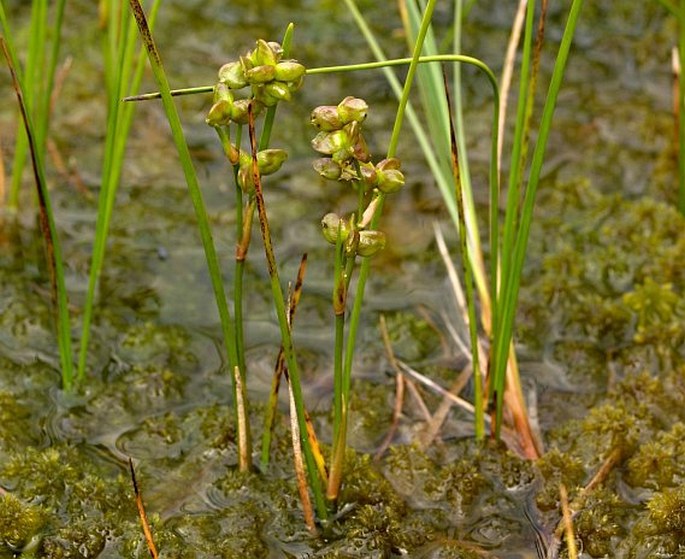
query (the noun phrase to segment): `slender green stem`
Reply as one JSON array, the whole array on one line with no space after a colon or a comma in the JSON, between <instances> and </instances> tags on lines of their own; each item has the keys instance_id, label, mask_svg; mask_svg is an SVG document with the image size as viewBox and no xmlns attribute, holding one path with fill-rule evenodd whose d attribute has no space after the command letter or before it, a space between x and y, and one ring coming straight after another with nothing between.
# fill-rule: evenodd
<instances>
[{"instance_id":1,"label":"slender green stem","mask_svg":"<svg viewBox=\"0 0 685 559\"><path fill-rule=\"evenodd\" d=\"M334 402L333 441L337 440L340 430L343 411L342 399L343 389L343 358L345 321L346 291L347 286L344 275L344 245L341 234L339 234L335 246L334 271L334 285L332 297L332 305L334 312L335 333L334 352ZM349 260L355 260L351 256Z\"/></svg>"},{"instance_id":2,"label":"slender green stem","mask_svg":"<svg viewBox=\"0 0 685 559\"><path fill-rule=\"evenodd\" d=\"M531 92L529 88L535 7L535 2L528 2L519 83L519 92L513 144L512 149L502 244L500 255L500 275L504 284L509 285L511 265L514 255L513 247L519 222L519 211L521 183L525 167L525 145L527 114L528 107L533 106L530 98ZM503 397L505 386L506 361L508 357L508 346L506 354L495 354L499 347L499 340L495 339L502 331L501 321L504 315L509 316L511 310L505 307L516 305L502 291L495 300L495 310L491 346L491 367L492 375L489 387L496 402L496 421L495 429L498 437L501 427L499 423L502 412ZM504 363L499 363L498 359L503 359Z\"/></svg>"},{"instance_id":3,"label":"slender green stem","mask_svg":"<svg viewBox=\"0 0 685 559\"><path fill-rule=\"evenodd\" d=\"M461 223L459 230L459 236L462 254L466 289L466 297L469 327L474 385L475 433L476 440L483 440L485 433L483 387L483 380L480 368L479 357L478 322L476 316L476 301L474 287L474 276L471 264L472 260L467 239L467 231L463 192L464 186L461 177L460 163L461 163L460 153L458 149L456 131L450 117L450 141L455 192ZM444 74L446 98L450 113L452 113L451 100L446 82L448 78Z\"/></svg>"},{"instance_id":4,"label":"slender green stem","mask_svg":"<svg viewBox=\"0 0 685 559\"><path fill-rule=\"evenodd\" d=\"M129 0L132 11L136 19L141 36L148 53L148 58L160 90L163 104L170 126L172 134L181 162L198 223L198 228L202 241L220 318L223 335L228 357L229 365L232 371L238 363L234 331L230 313L228 308L216 251L204 202L188 147L184 137L182 126L170 91L169 84L162 63L161 58L152 38L146 17L140 4L139 0Z\"/></svg>"},{"instance_id":5,"label":"slender green stem","mask_svg":"<svg viewBox=\"0 0 685 559\"><path fill-rule=\"evenodd\" d=\"M333 439L332 462L327 493L329 500L336 500L342 480L342 470L347 437L346 431L352 368L356 346L356 342L366 283L370 269L369 258L363 256L352 310L350 316L349 327L345 349L345 356L342 379L338 385L340 390L338 420L339 428ZM419 61L419 57L435 4L435 0L431 0L428 4L419 31L413 54L402 94L400 99L387 154L388 158L394 157L413 79ZM369 228L373 229L377 228L386 195L380 192L377 196L374 213ZM382 63L376 63L378 67L383 67Z\"/></svg>"},{"instance_id":6,"label":"slender green stem","mask_svg":"<svg viewBox=\"0 0 685 559\"><path fill-rule=\"evenodd\" d=\"M455 228L459 229L459 220L454 193L453 182L448 151L435 140L439 138L448 138L447 132L437 133L432 130L424 131L423 122L408 105L406 115L429 167L435 179ZM375 56L383 64L387 59L371 30L356 6L353 0L345 0L346 5ZM480 261L475 261L473 268L481 298L482 314L487 315L487 302L491 299L488 293L488 284L483 265ZM477 223L474 210L469 209L467 219L470 229L469 240L472 254L481 254L480 244L477 232ZM488 77L495 99L493 106L493 137L497 139L499 132L499 115L498 111L499 101L499 92L496 80ZM499 188L499 177L496 155L490 162L490 192L497 192ZM389 68L383 68L383 72L397 98L402 96L402 88L398 79ZM429 107L424 107L424 110L430 112L438 102L442 104L445 92L441 92L439 101L432 101ZM418 29L420 23L412 23L412 28ZM496 154L496 145L492 152ZM437 156L438 151L444 154ZM459 128L458 134L463 133ZM462 54L455 56L461 58ZM429 52L429 57L434 54ZM424 56L419 60L425 60Z\"/></svg>"},{"instance_id":7,"label":"slender green stem","mask_svg":"<svg viewBox=\"0 0 685 559\"><path fill-rule=\"evenodd\" d=\"M314 496L317 512L322 520L326 520L328 515L321 484L312 450L308 437L301 383L301 377L285 307L285 302L279 276L261 184L261 180L257 163L257 143L253 128L250 125L250 143L252 148L253 170L253 177L255 185L255 193L262 237L270 280L274 304L276 311L294 399L297 412L297 417L310 483ZM252 115L252 105L249 104L249 114Z\"/></svg>"},{"instance_id":8,"label":"slender green stem","mask_svg":"<svg viewBox=\"0 0 685 559\"><path fill-rule=\"evenodd\" d=\"M311 68L306 69L306 75L323 75L336 73L380 69L398 66L404 66L412 64L413 58L399 58L372 62ZM421 56L418 60L419 64L442 62L459 62L475 66L484 72L489 81L497 87L497 80L493 72L485 63L478 59L467 55L447 54L439 54L441 55ZM214 85L206 85L169 90L172 96L181 96L210 93L214 90ZM130 95L122 100L126 102L142 101L160 99L162 95L158 92L153 92L137 95Z\"/></svg>"},{"instance_id":9,"label":"slender green stem","mask_svg":"<svg viewBox=\"0 0 685 559\"><path fill-rule=\"evenodd\" d=\"M40 109L38 113L38 136L41 142L39 147L45 154L45 148L50 119L52 95L54 87L56 71L58 63L61 44L61 32L66 0L59 0L55 5L53 17L53 25L50 32L52 39L50 52L45 79L45 87L40 104ZM41 68L41 73L45 71Z\"/></svg>"}]
</instances>

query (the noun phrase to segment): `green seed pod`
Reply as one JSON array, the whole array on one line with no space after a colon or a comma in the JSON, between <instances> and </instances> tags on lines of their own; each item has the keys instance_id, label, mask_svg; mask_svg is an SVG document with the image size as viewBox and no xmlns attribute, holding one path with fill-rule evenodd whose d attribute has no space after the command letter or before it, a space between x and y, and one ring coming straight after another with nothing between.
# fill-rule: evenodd
<instances>
[{"instance_id":1,"label":"green seed pod","mask_svg":"<svg viewBox=\"0 0 685 559\"><path fill-rule=\"evenodd\" d=\"M318 172L320 176L328 180L337 180L341 177L342 170L340 166L330 158L321 158L313 161L313 166L316 172Z\"/></svg>"},{"instance_id":2,"label":"green seed pod","mask_svg":"<svg viewBox=\"0 0 685 559\"><path fill-rule=\"evenodd\" d=\"M219 100L213 104L209 111L205 120L208 125L215 127L229 124L230 122L233 105L227 100Z\"/></svg>"},{"instance_id":3,"label":"green seed pod","mask_svg":"<svg viewBox=\"0 0 685 559\"><path fill-rule=\"evenodd\" d=\"M257 157L258 166L261 174L264 175L269 175L278 171L288 156L287 152L282 149L270 148L258 152Z\"/></svg>"},{"instance_id":4,"label":"green seed pod","mask_svg":"<svg viewBox=\"0 0 685 559\"><path fill-rule=\"evenodd\" d=\"M362 175L361 179L364 184L367 188L372 188L376 186L378 179L378 175L376 169L372 163L368 162L362 162L360 165L361 175Z\"/></svg>"},{"instance_id":5,"label":"green seed pod","mask_svg":"<svg viewBox=\"0 0 685 559\"><path fill-rule=\"evenodd\" d=\"M365 257L372 256L384 248L386 244L386 237L383 232L376 230L363 230L359 232L359 238L357 248L357 255Z\"/></svg>"},{"instance_id":6,"label":"green seed pod","mask_svg":"<svg viewBox=\"0 0 685 559\"><path fill-rule=\"evenodd\" d=\"M264 84L273 81L275 76L275 67L270 65L259 65L245 71L245 77L248 83L253 84Z\"/></svg>"},{"instance_id":7,"label":"green seed pod","mask_svg":"<svg viewBox=\"0 0 685 559\"><path fill-rule=\"evenodd\" d=\"M252 61L248 54L247 56L240 56L239 58L239 62L241 66L243 73L251 69L255 66Z\"/></svg>"},{"instance_id":8,"label":"green seed pod","mask_svg":"<svg viewBox=\"0 0 685 559\"><path fill-rule=\"evenodd\" d=\"M276 105L279 101L277 98L267 93L263 84L260 86L253 86L253 94L256 100L257 100L266 107L272 107Z\"/></svg>"},{"instance_id":9,"label":"green seed pod","mask_svg":"<svg viewBox=\"0 0 685 559\"><path fill-rule=\"evenodd\" d=\"M278 43L268 43L260 38L256 43L256 48L248 55L254 67L264 65L275 66L281 54L276 54L279 50L282 54L282 49Z\"/></svg>"},{"instance_id":10,"label":"green seed pod","mask_svg":"<svg viewBox=\"0 0 685 559\"><path fill-rule=\"evenodd\" d=\"M234 97L231 91L226 84L219 82L214 86L214 94L213 99L215 103L219 101L223 100L227 101L232 104L233 103Z\"/></svg>"},{"instance_id":11,"label":"green seed pod","mask_svg":"<svg viewBox=\"0 0 685 559\"><path fill-rule=\"evenodd\" d=\"M304 82L304 76L302 76L298 79L293 81L286 82L287 85L291 92L292 93L293 93L299 90L302 86Z\"/></svg>"},{"instance_id":12,"label":"green seed pod","mask_svg":"<svg viewBox=\"0 0 685 559\"><path fill-rule=\"evenodd\" d=\"M283 49L280 43L279 43L275 41L269 41L267 43L269 47L272 51L276 59L276 62L279 62L281 60L283 53Z\"/></svg>"},{"instance_id":13,"label":"green seed pod","mask_svg":"<svg viewBox=\"0 0 685 559\"><path fill-rule=\"evenodd\" d=\"M338 115L337 107L333 106L319 106L312 111L310 119L313 126L324 132L329 132L341 129L343 124Z\"/></svg>"},{"instance_id":14,"label":"green seed pod","mask_svg":"<svg viewBox=\"0 0 685 559\"><path fill-rule=\"evenodd\" d=\"M284 101L290 101L292 98L292 92L288 87L286 83L279 81L274 81L265 85L264 90L265 95L270 96L276 99Z\"/></svg>"},{"instance_id":15,"label":"green seed pod","mask_svg":"<svg viewBox=\"0 0 685 559\"><path fill-rule=\"evenodd\" d=\"M343 124L346 124L354 121L361 122L366 118L368 110L368 104L362 99L349 96L339 103L337 107L338 115Z\"/></svg>"},{"instance_id":16,"label":"green seed pod","mask_svg":"<svg viewBox=\"0 0 685 559\"><path fill-rule=\"evenodd\" d=\"M247 81L244 74L244 68L242 63L238 61L234 61L223 65L218 72L219 81L231 89L241 89L247 85Z\"/></svg>"},{"instance_id":17,"label":"green seed pod","mask_svg":"<svg viewBox=\"0 0 685 559\"><path fill-rule=\"evenodd\" d=\"M405 180L403 173L401 171L394 169L389 169L378 173L378 189L382 192L388 194L396 192L404 186Z\"/></svg>"},{"instance_id":18,"label":"green seed pod","mask_svg":"<svg viewBox=\"0 0 685 559\"><path fill-rule=\"evenodd\" d=\"M231 121L243 125L248 125L248 106L250 101L247 99L241 99L234 102L231 112ZM254 105L255 107L259 107L259 105ZM257 112L255 110L255 115Z\"/></svg>"},{"instance_id":19,"label":"green seed pod","mask_svg":"<svg viewBox=\"0 0 685 559\"><path fill-rule=\"evenodd\" d=\"M330 132L319 132L311 142L313 148L320 153L327 155L331 155L344 150L349 151L350 147L349 137L344 130L337 130Z\"/></svg>"},{"instance_id":20,"label":"green seed pod","mask_svg":"<svg viewBox=\"0 0 685 559\"><path fill-rule=\"evenodd\" d=\"M400 170L401 166L401 161L397 158L387 158L380 161L376 166L378 171L383 171L392 169L393 170Z\"/></svg>"},{"instance_id":21,"label":"green seed pod","mask_svg":"<svg viewBox=\"0 0 685 559\"><path fill-rule=\"evenodd\" d=\"M377 187L378 185L379 190L387 194L394 193L401 189L405 182L405 178L403 174L400 170L401 162L398 158L389 158L381 161L376 165L376 169L378 176Z\"/></svg>"},{"instance_id":22,"label":"green seed pod","mask_svg":"<svg viewBox=\"0 0 685 559\"><path fill-rule=\"evenodd\" d=\"M303 65L294 60L286 60L288 61L279 62L275 67L275 79L284 82L292 82L299 81L304 75L306 70Z\"/></svg>"},{"instance_id":23,"label":"green seed pod","mask_svg":"<svg viewBox=\"0 0 685 559\"><path fill-rule=\"evenodd\" d=\"M321 220L322 233L327 242L335 245L340 236L343 242L347 239L350 233L350 227L344 220L334 213L327 213Z\"/></svg>"},{"instance_id":24,"label":"green seed pod","mask_svg":"<svg viewBox=\"0 0 685 559\"><path fill-rule=\"evenodd\" d=\"M241 149L239 155L239 162L240 168L246 168L250 167L251 168L252 163L252 159L251 154Z\"/></svg>"},{"instance_id":25,"label":"green seed pod","mask_svg":"<svg viewBox=\"0 0 685 559\"><path fill-rule=\"evenodd\" d=\"M371 157L367 144L362 134L359 132L357 140L352 149L353 155L354 158L361 162L366 163L370 161ZM356 120L354 123L356 124Z\"/></svg>"},{"instance_id":26,"label":"green seed pod","mask_svg":"<svg viewBox=\"0 0 685 559\"><path fill-rule=\"evenodd\" d=\"M240 156L241 152L237 149L235 145L229 144L226 150L226 155L231 165L236 165L240 160Z\"/></svg>"},{"instance_id":27,"label":"green seed pod","mask_svg":"<svg viewBox=\"0 0 685 559\"><path fill-rule=\"evenodd\" d=\"M251 157L248 165L241 165L238 172L238 183L242 191L246 194L251 194L255 191L255 187L252 169ZM242 153L241 155L241 161L242 159Z\"/></svg>"}]
</instances>

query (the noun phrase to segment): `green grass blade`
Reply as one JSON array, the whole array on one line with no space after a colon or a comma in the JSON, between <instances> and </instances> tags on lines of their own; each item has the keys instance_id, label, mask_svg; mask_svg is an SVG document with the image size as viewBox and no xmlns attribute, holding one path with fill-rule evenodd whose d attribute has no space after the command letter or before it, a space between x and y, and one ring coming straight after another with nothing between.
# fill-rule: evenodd
<instances>
[{"instance_id":1,"label":"green grass blade","mask_svg":"<svg viewBox=\"0 0 685 559\"><path fill-rule=\"evenodd\" d=\"M142 80L145 58L143 49L135 56L136 36L134 32L136 23L134 19L125 17L125 11L120 19L108 20L108 32L104 47L107 70L106 77L109 105L104 155L102 169L102 183L99 198L95 237L89 275L88 289L83 311L82 328L78 361L77 381L81 381L85 378L88 348L97 288L103 267L108 234L125 155L125 149L133 119L135 105L129 104L122 105L121 98L126 93L137 91ZM161 0L155 0L151 8L150 26L153 26ZM119 27L124 31L117 41ZM115 48L117 52L110 52L110 48Z\"/></svg>"},{"instance_id":2,"label":"green grass blade","mask_svg":"<svg viewBox=\"0 0 685 559\"><path fill-rule=\"evenodd\" d=\"M45 237L48 266L50 271L53 294L57 304L57 331L63 389L68 391L72 389L73 383L73 358L71 350L71 331L68 307L68 302L64 272L62 252L44 171L42 156L36 143L32 119L24 100L23 88L14 69L13 62L16 58L14 54L10 54L4 39L0 36L0 43L11 72L29 147L33 166L35 181L38 192L41 228Z\"/></svg>"},{"instance_id":3,"label":"green grass blade","mask_svg":"<svg viewBox=\"0 0 685 559\"><path fill-rule=\"evenodd\" d=\"M48 63L46 68L41 68L40 75L36 78L44 76L45 84L38 107L38 133L40 141L39 146L41 153L45 153L47 137L50 119L50 108L54 86L61 44L61 32L64 16L65 0L59 0L54 7L53 24L50 33L52 38L49 58Z\"/></svg>"},{"instance_id":4,"label":"green grass blade","mask_svg":"<svg viewBox=\"0 0 685 559\"><path fill-rule=\"evenodd\" d=\"M579 15L583 4L583 0L574 0L571 6L559 49L542 114L537 138L530 168L530 173L522 207L509 273L503 276L501 295L501 313L495 343L492 366L495 374L504 377L508 352L512 337L515 314L521 277L533 215L534 205L552 120L563 78ZM500 430L503 390L496 393L497 405L497 413L496 430Z\"/></svg>"},{"instance_id":5,"label":"green grass blade","mask_svg":"<svg viewBox=\"0 0 685 559\"><path fill-rule=\"evenodd\" d=\"M467 228L465 211L464 194L465 187L462 182L460 168L460 154L457 143L457 135L451 118L450 121L450 142L455 193L460 219L459 237L460 241L465 280L467 306L473 376L475 417L474 422L476 440L483 440L485 435L485 407L483 395L483 379L480 366L479 355L478 324L476 314L476 298L474 288L474 275L471 263L473 259L467 237ZM452 113L449 91L446 85L447 79L445 74L444 79L447 105Z\"/></svg>"},{"instance_id":6,"label":"green grass blade","mask_svg":"<svg viewBox=\"0 0 685 559\"><path fill-rule=\"evenodd\" d=\"M161 58L153 40L144 12L138 0L129 0L132 11L136 19L139 31L148 54L148 58L160 91L165 112L170 125L172 136L178 152L198 223L198 227L204 249L211 281L217 305L230 368L232 370L238 363L233 326L227 303L217 256L213 241L211 229L204 202L190 154L183 132L182 126L170 90L169 84L163 67Z\"/></svg>"},{"instance_id":7,"label":"green grass blade","mask_svg":"<svg viewBox=\"0 0 685 559\"><path fill-rule=\"evenodd\" d=\"M305 411L301 383L301 377L285 306L285 300L280 282L277 264L275 258L272 241L257 161L257 142L253 122L252 104L249 104L249 113L251 122L249 130L252 159L253 177L255 185L255 193L262 237L271 287L273 300L278 319L283 349L286 359L289 377L297 412L297 420L308 473L310 486L314 495L317 512L321 520L327 520L328 514L322 488L307 430Z\"/></svg>"}]
</instances>

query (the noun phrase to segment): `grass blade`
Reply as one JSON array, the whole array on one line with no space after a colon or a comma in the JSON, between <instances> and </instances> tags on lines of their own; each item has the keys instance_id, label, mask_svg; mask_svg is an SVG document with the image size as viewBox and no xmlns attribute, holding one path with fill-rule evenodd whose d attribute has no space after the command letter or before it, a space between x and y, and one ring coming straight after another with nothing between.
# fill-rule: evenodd
<instances>
[{"instance_id":1,"label":"grass blade","mask_svg":"<svg viewBox=\"0 0 685 559\"><path fill-rule=\"evenodd\" d=\"M274 304L278 319L283 349L285 354L289 377L296 409L298 426L309 477L309 484L313 492L317 512L322 520L327 520L328 513L325 503L320 479L317 472L315 458L309 440L307 428L301 384L299 365L296 358L295 349L285 307L285 303L278 272L261 183L261 178L257 162L257 142L254 127L254 119L252 103L248 105L250 143L252 154L252 169L260 226L270 280Z\"/></svg>"},{"instance_id":2,"label":"grass blade","mask_svg":"<svg viewBox=\"0 0 685 559\"><path fill-rule=\"evenodd\" d=\"M44 237L46 248L48 268L50 272L53 298L56 302L57 310L57 331L63 388L68 391L72 389L73 383L73 359L71 349L71 333L67 294L64 273L62 252L44 171L42 156L36 144L35 131L24 97L23 88L16 73L13 63L14 57L9 51L4 38L0 37L0 44L9 67L27 138L38 196L41 228Z\"/></svg>"},{"instance_id":3,"label":"grass blade","mask_svg":"<svg viewBox=\"0 0 685 559\"><path fill-rule=\"evenodd\" d=\"M213 241L211 229L202 194L184 135L180 119L172 98L168 81L162 63L160 55L156 47L144 12L139 0L129 0L131 9L135 17L142 40L148 54L148 58L160 91L164 108L183 169L192 202L194 207L212 285L217 305L225 344L231 369L238 365L237 352L233 325L227 303L216 251Z\"/></svg>"},{"instance_id":4,"label":"grass blade","mask_svg":"<svg viewBox=\"0 0 685 559\"><path fill-rule=\"evenodd\" d=\"M510 265L507 273L503 273L500 297L502 302L500 318L494 338L494 350L491 365L495 378L503 378L510 347L521 276L533 214L535 199L553 116L564 73L583 0L573 0L561 42L544 106L530 169L530 174L523 202ZM498 431L501 424L501 405L503 394L500 390L496 395L498 413L496 429Z\"/></svg>"},{"instance_id":5,"label":"grass blade","mask_svg":"<svg viewBox=\"0 0 685 559\"><path fill-rule=\"evenodd\" d=\"M466 292L466 299L468 314L468 324L470 336L471 355L473 374L475 421L475 434L476 440L483 440L485 433L484 415L485 407L483 393L483 375L481 369L479 357L479 350L478 327L476 315L476 302L474 288L474 276L471 265L472 258L470 254L470 248L467 241L467 228L463 193L465 188L461 179L459 154L456 134L453 122L449 117L450 133L450 142L454 184L460 220L459 234L462 254L462 262L464 269ZM451 103L446 74L444 74L446 99L450 115L452 112Z\"/></svg>"},{"instance_id":6,"label":"grass blade","mask_svg":"<svg viewBox=\"0 0 685 559\"><path fill-rule=\"evenodd\" d=\"M107 38L105 45L105 54L107 74L108 108L107 128L102 171L102 183L99 198L95 237L89 275L88 288L84 305L77 374L77 381L82 382L85 377L87 362L87 353L97 288L103 267L110 224L124 160L125 148L133 120L135 106L130 104L122 106L121 99L125 93L137 91L142 80L145 59L143 50L135 57L135 20L131 17L127 26L123 11L120 18L114 18L114 11L110 10ZM161 0L155 0L151 9L150 25L153 25ZM126 84L130 85L126 92ZM119 29L123 30L119 36Z\"/></svg>"}]
</instances>

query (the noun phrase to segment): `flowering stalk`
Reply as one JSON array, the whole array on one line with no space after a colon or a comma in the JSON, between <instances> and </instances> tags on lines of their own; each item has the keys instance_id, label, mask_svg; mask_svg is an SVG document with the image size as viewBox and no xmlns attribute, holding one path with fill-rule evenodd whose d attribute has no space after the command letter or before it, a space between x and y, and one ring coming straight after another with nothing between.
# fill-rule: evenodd
<instances>
[{"instance_id":1,"label":"flowering stalk","mask_svg":"<svg viewBox=\"0 0 685 559\"><path fill-rule=\"evenodd\" d=\"M401 188L404 183L399 160L392 158L373 164L362 131L362 124L366 117L369 106L362 99L347 97L336 106L323 106L315 108L310 119L319 132L312 141L313 148L324 156L314 162L314 168L323 178L347 184L358 192L358 212L345 219L332 212L322 218L322 234L328 242L335 245L334 287L332 296L335 325L333 426L333 443L330 473L327 486L326 497L332 510L336 507L343 475L350 397L351 369L356 328L351 328L345 345L345 326L349 285L359 256L364 262L385 247L385 234L370 227L368 217L376 211L377 205L373 201ZM360 313L362 298L355 300L353 313Z\"/></svg>"},{"instance_id":2,"label":"flowering stalk","mask_svg":"<svg viewBox=\"0 0 685 559\"><path fill-rule=\"evenodd\" d=\"M281 60L289 47L293 29L292 25L287 28L282 47L279 43L257 40L255 49L236 60L223 65L218 72L218 81L214 88L214 101L205 121L216 130L227 158L232 165L236 189L236 243L234 285L234 332L238 367L243 387L246 377L243 302L243 293L245 262L249 250L254 212L257 207L251 154L241 149L242 126L248 123L248 106L251 102L254 112L261 112L267 107L259 148L256 154L260 175L268 175L277 171L288 156L284 150L268 148L269 140L278 100L287 99L301 84L305 68L295 61ZM236 417L236 423L247 426L246 435L240 441L240 456L251 455L252 443L247 416L247 402L243 401L243 417ZM236 98L237 91L250 86L250 98ZM236 144L231 142L230 133L231 127L236 127ZM285 89L289 94L277 98L274 93ZM234 401L238 402L239 396L235 383L233 389ZM250 463L241 460L241 469L250 469Z\"/></svg>"}]
</instances>

